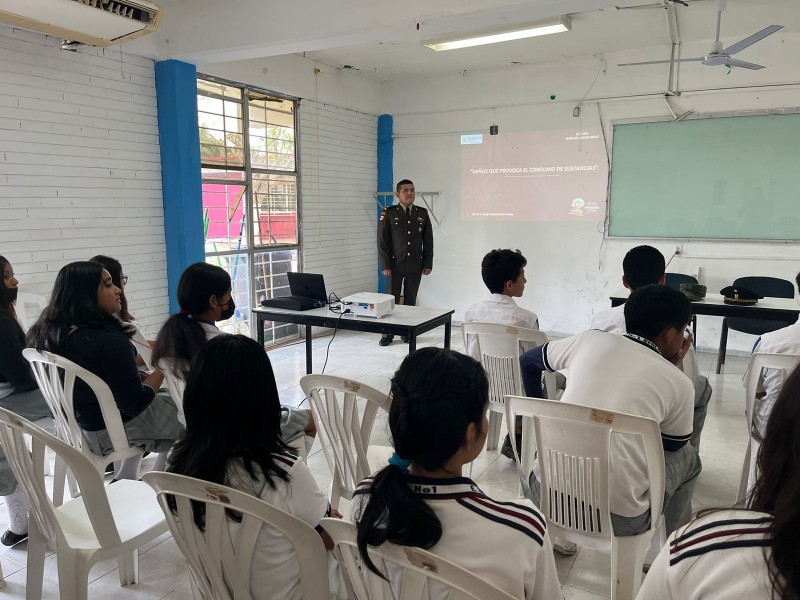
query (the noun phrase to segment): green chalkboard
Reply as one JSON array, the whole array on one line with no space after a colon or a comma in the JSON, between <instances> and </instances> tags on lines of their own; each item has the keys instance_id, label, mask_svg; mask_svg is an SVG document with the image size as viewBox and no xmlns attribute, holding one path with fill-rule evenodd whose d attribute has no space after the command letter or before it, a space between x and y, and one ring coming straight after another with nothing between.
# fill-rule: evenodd
<instances>
[{"instance_id":1,"label":"green chalkboard","mask_svg":"<svg viewBox=\"0 0 800 600\"><path fill-rule=\"evenodd\" d=\"M650 123L620 124L614 126L611 171L608 235L614 237L710 239L800 240L800 113L763 116L739 116Z\"/></svg>"}]
</instances>

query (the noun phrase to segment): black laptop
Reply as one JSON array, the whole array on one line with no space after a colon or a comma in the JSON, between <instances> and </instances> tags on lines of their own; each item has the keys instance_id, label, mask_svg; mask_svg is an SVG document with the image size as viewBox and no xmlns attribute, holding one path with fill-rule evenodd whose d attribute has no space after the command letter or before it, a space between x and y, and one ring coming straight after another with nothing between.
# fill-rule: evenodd
<instances>
[{"instance_id":1,"label":"black laptop","mask_svg":"<svg viewBox=\"0 0 800 600\"><path fill-rule=\"evenodd\" d=\"M327 297L323 275L319 274L287 272L291 295L262 300L261 306L303 311L327 305Z\"/></svg>"}]
</instances>

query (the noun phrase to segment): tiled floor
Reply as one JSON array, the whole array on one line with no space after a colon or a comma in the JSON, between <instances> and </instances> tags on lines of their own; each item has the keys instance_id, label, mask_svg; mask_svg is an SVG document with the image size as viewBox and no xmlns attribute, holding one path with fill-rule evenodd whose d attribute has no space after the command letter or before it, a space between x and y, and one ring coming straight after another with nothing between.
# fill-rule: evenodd
<instances>
[{"instance_id":1,"label":"tiled floor","mask_svg":"<svg viewBox=\"0 0 800 600\"><path fill-rule=\"evenodd\" d=\"M695 490L694 509L730 506L735 495L746 443L742 378L747 362L745 358L729 356L725 375L714 375L715 355L702 353L698 357L701 371L707 375L714 390L702 438L701 451L703 470ZM120 588L116 561L106 561L95 566L90 573L89 598L190 600L191 595L185 562L170 536L166 534L142 549L140 563L141 584ZM353 378L387 392L389 379L407 352L407 346L398 340L391 346L382 348L377 345L377 336L340 331L332 344L326 372ZM583 547L575 556L567 558L556 555L556 562L566 600L598 600L610 596L610 559L608 553ZM473 477L486 493L498 499L517 499L518 487L514 463L493 451L484 451L473 466ZM305 371L304 344L296 344L269 352L283 403L293 405L301 403L304 396L297 383ZM0 560L7 584L0 592L0 598L25 598L26 546L23 542L14 548L0 547ZM330 487L331 475L317 443L307 461L321 488ZM57 573L54 555L50 555L45 566L44 598L58 599ZM314 369L322 368L329 336L314 339ZM385 417L374 426L373 438L374 443L389 444ZM442 345L441 330L421 336L419 345ZM454 328L453 348L462 349L460 329ZM0 532L6 529L6 513L4 507L0 512ZM153 464L146 459L145 467Z\"/></svg>"}]
</instances>

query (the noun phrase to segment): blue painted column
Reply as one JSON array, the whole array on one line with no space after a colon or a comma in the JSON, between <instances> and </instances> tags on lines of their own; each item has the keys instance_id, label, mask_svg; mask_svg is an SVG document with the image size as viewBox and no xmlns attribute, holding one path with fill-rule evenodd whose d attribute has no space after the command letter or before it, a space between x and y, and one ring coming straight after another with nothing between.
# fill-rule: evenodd
<instances>
[{"instance_id":1,"label":"blue painted column","mask_svg":"<svg viewBox=\"0 0 800 600\"><path fill-rule=\"evenodd\" d=\"M393 167L393 119L391 115L385 114L378 117L377 168L377 192L383 192L394 190ZM379 219L384 207L393 204L393 196L378 196L378 218ZM380 263L378 262L377 271L379 292L387 294L387 282L381 271Z\"/></svg>"},{"instance_id":2,"label":"blue painted column","mask_svg":"<svg viewBox=\"0 0 800 600\"><path fill-rule=\"evenodd\" d=\"M162 175L162 186L170 310L173 314L179 311L177 300L177 287L181 274L191 264L205 261L200 152L197 106L197 74L195 65L173 60L155 62L155 76Z\"/></svg>"}]
</instances>

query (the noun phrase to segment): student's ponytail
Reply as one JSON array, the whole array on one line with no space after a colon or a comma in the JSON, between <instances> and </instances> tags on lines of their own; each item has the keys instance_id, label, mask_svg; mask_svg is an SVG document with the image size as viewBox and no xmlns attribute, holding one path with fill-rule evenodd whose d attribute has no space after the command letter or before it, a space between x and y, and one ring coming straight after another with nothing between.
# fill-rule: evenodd
<instances>
[{"instance_id":1,"label":"student's ponytail","mask_svg":"<svg viewBox=\"0 0 800 600\"><path fill-rule=\"evenodd\" d=\"M468 425L475 422L481 429L488 401L488 380L480 364L468 356L448 350L430 347L414 352L405 359L391 381L392 403L389 414L389 424L395 449L391 464L376 474L369 487L365 504L357 520L357 544L364 563L372 571L384 577L368 556L368 546L379 546L385 542L430 550L442 537L442 524L432 509L411 487L403 460L429 472L441 469L463 444Z\"/></svg>"}]
</instances>

